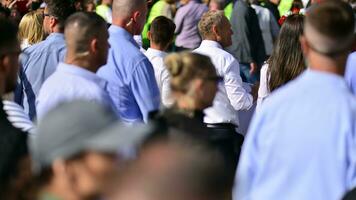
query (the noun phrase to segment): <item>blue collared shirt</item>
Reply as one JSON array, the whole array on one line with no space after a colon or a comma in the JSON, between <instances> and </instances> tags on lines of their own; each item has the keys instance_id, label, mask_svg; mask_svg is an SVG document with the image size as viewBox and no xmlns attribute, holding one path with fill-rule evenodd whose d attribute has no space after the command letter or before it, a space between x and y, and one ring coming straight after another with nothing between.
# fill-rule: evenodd
<instances>
[{"instance_id":1,"label":"blue collared shirt","mask_svg":"<svg viewBox=\"0 0 356 200\"><path fill-rule=\"evenodd\" d=\"M342 76L307 69L303 74L272 94L263 104L260 111L255 115L244 143L236 176L236 182L234 190L234 200L270 199L277 200L339 200L347 190L355 186L356 170L356 99L350 92Z\"/></svg>"},{"instance_id":2,"label":"blue collared shirt","mask_svg":"<svg viewBox=\"0 0 356 200\"><path fill-rule=\"evenodd\" d=\"M147 121L149 111L158 110L160 103L160 96L158 87L155 78L153 67L145 55L140 52L139 47L129 32L118 26L112 25L109 29L109 42L111 46L109 52L107 64L98 71L98 75L102 77L108 81L108 90L115 106L119 112L122 120L128 122L138 122Z\"/></svg>"},{"instance_id":3,"label":"blue collared shirt","mask_svg":"<svg viewBox=\"0 0 356 200\"><path fill-rule=\"evenodd\" d=\"M111 100L108 94L105 89L107 82L92 72L77 66L63 63L59 63L57 69L44 83L39 93L37 101L37 116L39 120L50 110L60 103L81 99L80 100L94 101L104 105L111 106Z\"/></svg>"},{"instance_id":4,"label":"blue collared shirt","mask_svg":"<svg viewBox=\"0 0 356 200\"><path fill-rule=\"evenodd\" d=\"M356 52L355 52L351 54L350 54L348 58L345 74L345 78L347 82L347 83L352 91L352 93L356 95Z\"/></svg>"},{"instance_id":5,"label":"blue collared shirt","mask_svg":"<svg viewBox=\"0 0 356 200\"><path fill-rule=\"evenodd\" d=\"M26 48L20 57L20 82L19 86L16 90L15 95L15 99L18 104L23 106L26 113L28 113L32 120L36 115L35 102L41 87L44 82L55 70L59 62L64 61L66 50L64 35L60 33L52 33L43 41L37 44L30 47Z\"/></svg>"}]
</instances>

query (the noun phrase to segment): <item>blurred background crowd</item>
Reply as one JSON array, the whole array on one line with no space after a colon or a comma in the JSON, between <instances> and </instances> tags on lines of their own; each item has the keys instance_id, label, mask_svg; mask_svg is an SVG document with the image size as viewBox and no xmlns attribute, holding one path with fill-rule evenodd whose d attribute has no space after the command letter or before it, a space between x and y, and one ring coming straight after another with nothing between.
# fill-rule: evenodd
<instances>
[{"instance_id":1,"label":"blurred background crowd","mask_svg":"<svg viewBox=\"0 0 356 200\"><path fill-rule=\"evenodd\" d=\"M0 200L95 200L99 199L118 200L219 200L298 199L323 200L356 199L356 42L355 37L356 0L0 0Z\"/></svg>"}]
</instances>

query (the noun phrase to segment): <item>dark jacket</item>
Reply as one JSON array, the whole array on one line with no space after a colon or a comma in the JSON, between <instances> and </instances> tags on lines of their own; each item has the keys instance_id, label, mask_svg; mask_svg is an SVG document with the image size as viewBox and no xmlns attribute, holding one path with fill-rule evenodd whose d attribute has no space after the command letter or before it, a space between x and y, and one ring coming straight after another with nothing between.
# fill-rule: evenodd
<instances>
[{"instance_id":1,"label":"dark jacket","mask_svg":"<svg viewBox=\"0 0 356 200\"><path fill-rule=\"evenodd\" d=\"M254 62L260 64L264 62L266 58L266 54L263 40L261 32L257 15L252 7L248 4L242 0L239 0L235 3L231 19L231 23L233 32L232 38L233 44L227 49L231 54L235 56L240 63L249 63Z\"/></svg>"}]
</instances>

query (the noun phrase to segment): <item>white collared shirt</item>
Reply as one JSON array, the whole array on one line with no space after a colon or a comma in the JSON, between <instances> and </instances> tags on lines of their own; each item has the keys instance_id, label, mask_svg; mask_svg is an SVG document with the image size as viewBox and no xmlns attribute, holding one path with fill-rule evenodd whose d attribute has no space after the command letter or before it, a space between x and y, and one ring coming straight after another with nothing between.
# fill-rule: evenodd
<instances>
[{"instance_id":1,"label":"white collared shirt","mask_svg":"<svg viewBox=\"0 0 356 200\"><path fill-rule=\"evenodd\" d=\"M240 70L238 61L234 58L231 54L224 50L220 44L214 41L208 40L203 40L199 48L195 49L193 52L199 53L204 55L209 56L215 66L218 75L224 77L224 82L218 85L218 91L214 100L213 106L205 110L206 117L204 118L204 122L213 124L218 123L230 123L234 124L238 126L239 124L238 111L243 110L247 110L251 108L253 104L253 97L247 92L243 86L242 80L240 76Z\"/></svg>"},{"instance_id":2,"label":"white collared shirt","mask_svg":"<svg viewBox=\"0 0 356 200\"><path fill-rule=\"evenodd\" d=\"M150 48L148 48L145 54L153 66L156 80L161 94L161 101L163 105L167 107L172 106L173 102L170 95L170 85L169 81L170 81L169 73L164 64L164 58L167 54L166 52Z\"/></svg>"},{"instance_id":3,"label":"white collared shirt","mask_svg":"<svg viewBox=\"0 0 356 200\"><path fill-rule=\"evenodd\" d=\"M40 90L39 95L36 102L37 116L39 120L49 111L61 103L75 100L79 99L83 100L94 101L106 105L112 105L110 97L107 93L105 89L107 82L103 79L98 76L94 73L75 65L71 65L60 62L55 72L45 81Z\"/></svg>"}]
</instances>

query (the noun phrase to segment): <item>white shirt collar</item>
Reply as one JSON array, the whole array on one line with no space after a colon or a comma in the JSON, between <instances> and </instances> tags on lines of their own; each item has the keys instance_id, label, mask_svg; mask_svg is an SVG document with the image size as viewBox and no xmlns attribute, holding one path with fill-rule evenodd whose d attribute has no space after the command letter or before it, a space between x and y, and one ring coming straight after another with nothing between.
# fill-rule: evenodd
<instances>
[{"instance_id":1,"label":"white shirt collar","mask_svg":"<svg viewBox=\"0 0 356 200\"><path fill-rule=\"evenodd\" d=\"M103 79L98 76L94 73L90 71L75 65L73 65L61 62L61 63L58 64L57 70L64 73L67 73L81 77L85 79L93 82L100 86L103 89L105 89L107 82Z\"/></svg>"},{"instance_id":2,"label":"white shirt collar","mask_svg":"<svg viewBox=\"0 0 356 200\"><path fill-rule=\"evenodd\" d=\"M221 49L223 49L223 48L218 42L211 40L203 40L200 46L201 47L213 47Z\"/></svg>"},{"instance_id":3,"label":"white shirt collar","mask_svg":"<svg viewBox=\"0 0 356 200\"><path fill-rule=\"evenodd\" d=\"M153 56L164 57L168 54L166 52L159 50L151 48L148 48L146 52L146 53L151 55Z\"/></svg>"}]
</instances>

